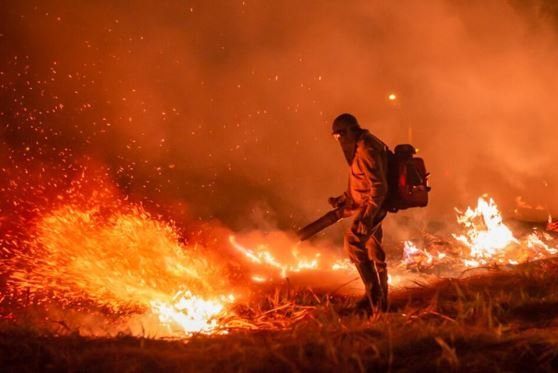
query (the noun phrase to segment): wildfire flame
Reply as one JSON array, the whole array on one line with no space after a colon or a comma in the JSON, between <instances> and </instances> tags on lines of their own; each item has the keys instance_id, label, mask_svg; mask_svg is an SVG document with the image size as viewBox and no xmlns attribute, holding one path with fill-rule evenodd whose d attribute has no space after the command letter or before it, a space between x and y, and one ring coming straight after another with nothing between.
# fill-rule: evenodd
<instances>
[{"instance_id":1,"label":"wildfire flame","mask_svg":"<svg viewBox=\"0 0 558 373\"><path fill-rule=\"evenodd\" d=\"M145 316L142 322L147 323L155 319L157 336L189 336L196 333L226 333L235 316L234 306L242 301L235 293L242 290L241 285L231 283L224 261L208 254L224 250L208 250L200 245L184 243L176 228L172 224L150 214L141 206L128 203L108 207L97 194L92 200L85 203L65 203L37 217L31 234L25 242L18 242L3 262L7 291L2 297L16 299L20 305L36 304L48 307L52 303L87 312L96 309L126 318L129 314ZM558 250L551 243L554 239L550 234L536 230L523 239L518 239L504 222L493 199L480 198L477 207L458 213L457 220L464 228L464 233L454 235L455 245L422 248L410 241L404 242L402 266L421 272L437 265L458 263L465 267L474 267L495 263L516 264L529 260L558 254ZM290 239L283 241L274 250L270 245L260 243L251 248L241 245L233 234L229 238L230 247L251 265L241 270L254 284L283 279L294 273L322 271L329 278L333 273L342 274L358 279L355 269L348 259L339 259L339 255L326 255L312 247L306 247ZM389 277L390 285L402 283L402 276ZM235 327L254 324L240 320ZM7 247L0 247L6 253Z\"/></svg>"},{"instance_id":2,"label":"wildfire flame","mask_svg":"<svg viewBox=\"0 0 558 373\"><path fill-rule=\"evenodd\" d=\"M443 252L428 248L420 249L415 243L408 241L404 243L404 256L402 264L408 268L420 270L429 269L436 265L447 264L455 266L474 267L497 264L505 264L514 265L531 260L545 258L558 253L557 249L548 244L554 239L548 234L536 230L525 238L519 240L504 222L501 214L493 200L480 197L475 208L468 207L465 212L457 211L457 222L464 227L464 233L452 235L458 245L462 245L463 249L453 252Z\"/></svg>"},{"instance_id":3,"label":"wildfire flame","mask_svg":"<svg viewBox=\"0 0 558 373\"><path fill-rule=\"evenodd\" d=\"M178 329L187 334L198 332L210 332L218 327L216 318L224 313L234 297L228 294L223 296L226 285L216 280L222 277L216 275L224 270L204 257L198 248L181 244L176 230L169 224L154 218L139 206L134 206L126 211L116 211L105 215L100 207L81 209L71 205L65 205L42 217L37 223L36 232L24 249L5 264L10 268L7 284L13 295L25 303L23 296L41 305L53 301L68 306L85 302L113 313L139 312L156 315L162 324L174 330Z\"/></svg>"},{"instance_id":4,"label":"wildfire flame","mask_svg":"<svg viewBox=\"0 0 558 373\"><path fill-rule=\"evenodd\" d=\"M305 270L317 269L321 253L315 253L313 259L308 259L300 258L298 249L295 247L290 251L294 260L294 264L283 264L273 256L266 245L261 244L257 246L255 250L244 247L237 242L235 236L231 235L228 240L234 248L244 255L254 263L268 266L278 269L281 278L285 278L289 272L299 272ZM263 276L257 276L257 281L262 282Z\"/></svg>"},{"instance_id":5,"label":"wildfire flame","mask_svg":"<svg viewBox=\"0 0 558 373\"><path fill-rule=\"evenodd\" d=\"M300 255L301 250L298 243L293 244L290 251L291 257L285 263L277 259L273 254L270 247L265 244L259 244L253 249L245 247L239 243L234 235L230 235L229 241L234 248L246 258L253 263L258 265L264 269L269 268L275 269L280 278L286 278L289 273L299 273L305 271L344 271L355 272L355 266L347 259L326 260L320 252L315 252L307 257ZM269 277L262 275L254 275L251 279L255 282L266 282Z\"/></svg>"},{"instance_id":6,"label":"wildfire flame","mask_svg":"<svg viewBox=\"0 0 558 373\"><path fill-rule=\"evenodd\" d=\"M413 242L409 241L405 241L403 249L403 259L401 264L408 267L413 267L419 270L431 267L434 263L443 261L447 257L447 253L441 252L435 253L431 253L426 250L418 248Z\"/></svg>"},{"instance_id":7,"label":"wildfire flame","mask_svg":"<svg viewBox=\"0 0 558 373\"><path fill-rule=\"evenodd\" d=\"M226 261L207 255L227 248L210 250L197 244L191 245L183 242L177 230L172 224L150 214L142 206L129 203L113 203L118 197L95 194L62 204L38 215L28 238L9 247L9 258L3 261L3 269L6 274L7 294L21 306L41 305L46 311L51 305L77 311L107 313L122 319L129 317L136 321L139 314L142 327L151 330L150 335L165 336L187 336L197 333L226 333L228 325L236 316L232 309L239 301L235 292L243 292L241 285L232 283L227 276ZM291 259L284 262L273 255L268 246L262 244L250 249L237 243L235 237L230 236L231 248L250 261L255 272L249 277L255 282L265 282L286 277L290 273L319 270L354 271L354 267L345 259L327 260L317 251L302 256L302 250L295 244L290 252Z\"/></svg>"},{"instance_id":8,"label":"wildfire flame","mask_svg":"<svg viewBox=\"0 0 558 373\"><path fill-rule=\"evenodd\" d=\"M511 231L504 223L501 215L493 199L486 200L480 196L476 209L469 208L463 213L458 213L457 221L464 226L467 234L453 235L454 238L469 247L471 251L470 256L481 261L495 256L510 245L519 243Z\"/></svg>"},{"instance_id":9,"label":"wildfire flame","mask_svg":"<svg viewBox=\"0 0 558 373\"><path fill-rule=\"evenodd\" d=\"M177 326L187 335L194 333L210 333L215 331L220 327L218 317L223 315L225 309L225 305L233 303L235 299L232 295L218 299L206 300L194 295L189 291L181 291L176 294L170 303L155 301L151 301L151 310L158 315L159 320L171 330L173 326Z\"/></svg>"}]
</instances>

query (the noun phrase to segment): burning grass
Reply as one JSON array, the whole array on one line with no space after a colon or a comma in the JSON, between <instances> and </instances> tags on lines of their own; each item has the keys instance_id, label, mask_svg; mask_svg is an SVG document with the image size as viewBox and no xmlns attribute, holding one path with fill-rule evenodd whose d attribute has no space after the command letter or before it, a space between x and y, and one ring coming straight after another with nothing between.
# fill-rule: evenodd
<instances>
[{"instance_id":1,"label":"burning grass","mask_svg":"<svg viewBox=\"0 0 558 373\"><path fill-rule=\"evenodd\" d=\"M69 198L35 217L24 239L2 243L2 249L10 254L3 262L3 316L10 315L17 319L31 310L49 320L57 312L76 313L76 317L63 322L93 335L103 335L103 331L87 324L98 324L78 315L99 313L99 318L120 321L117 331L133 330L132 335L144 332L162 337L185 337L201 332L209 334L224 333L242 326L248 329L267 329L266 324L273 325L268 310L260 310L259 314L238 312L259 297L258 292L291 277L300 286L302 277L314 275L313 288L328 288L323 279L332 279L335 287L357 276L353 266L346 260L311 245L304 246L282 232L265 235L256 232L242 236L243 245L233 234L220 241L186 240L172 224L147 212L141 205L126 202L109 189L87 195L77 189L70 189ZM469 267L511 265L556 254L555 239L548 233L536 231L519 240L504 223L494 202L481 198L477 207L458 214L458 222L464 226L464 234L453 235L453 243L437 237L424 241L421 250L411 242L404 242L403 261L391 268L390 285L397 287L425 277L425 273L434 273L454 276ZM303 309L302 316L309 308L296 303L288 309Z\"/></svg>"},{"instance_id":2,"label":"burning grass","mask_svg":"<svg viewBox=\"0 0 558 373\"><path fill-rule=\"evenodd\" d=\"M547 259L558 252L555 235L537 229L520 235L513 232L504 222L493 200L480 199L478 206L457 214L464 232L444 237L429 235L420 243L404 242L400 261L391 260L392 312L369 320L344 315L354 300L345 289L359 283L353 266L324 247L297 243L287 234L277 232L264 235L258 232L234 236L227 231L219 232L220 239L202 239L203 234L184 234L171 223L148 212L142 205L130 203L108 190L104 193L73 194L28 221L29 225L18 240L3 241L2 295L0 299L1 347L6 351L4 365L14 369L50 367L54 369L213 370L225 367L232 370L302 370L435 369L487 369L536 364L544 368L556 366L556 339L552 336L558 325L557 261ZM490 360L505 357L504 366ZM12 348L31 352L14 354Z\"/></svg>"},{"instance_id":3,"label":"burning grass","mask_svg":"<svg viewBox=\"0 0 558 373\"><path fill-rule=\"evenodd\" d=\"M489 273L460 280L446 279L433 284L411 289L401 289L393 294L391 312L376 319L366 320L355 317L340 317L339 312L351 299L339 296L334 298L303 289L289 290L285 284L243 310L260 316L252 319L256 330L237 329L224 336L196 334L186 341L160 341L149 337L85 338L69 331L63 335L38 335L32 330L3 328L0 339L2 365L13 370L27 369L102 370L150 371L168 369L174 371L209 371L218 370L269 371L300 370L325 371L385 369L400 370L518 371L532 369L553 371L558 368L558 260L545 260L518 266L510 270L495 270Z\"/></svg>"},{"instance_id":4,"label":"burning grass","mask_svg":"<svg viewBox=\"0 0 558 373\"><path fill-rule=\"evenodd\" d=\"M111 314L142 313L156 315L163 325L173 322L182 325L184 333L214 330L217 326L212 318L222 312L224 307L234 299L231 295L224 295L224 283L219 275L226 272L225 268L209 261L208 257L201 254L198 247L188 247L180 242L175 229L168 224L155 219L137 205L118 211L103 211L97 206L78 208L72 205L63 205L40 218L32 235L5 264L8 275L6 282L8 297L20 304L53 304L70 309L85 309L94 306Z\"/></svg>"}]
</instances>

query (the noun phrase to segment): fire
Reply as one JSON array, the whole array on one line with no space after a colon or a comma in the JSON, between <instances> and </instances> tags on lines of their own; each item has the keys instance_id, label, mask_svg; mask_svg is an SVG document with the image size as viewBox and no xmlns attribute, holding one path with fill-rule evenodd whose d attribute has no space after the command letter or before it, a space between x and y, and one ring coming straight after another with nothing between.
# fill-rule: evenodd
<instances>
[{"instance_id":1,"label":"fire","mask_svg":"<svg viewBox=\"0 0 558 373\"><path fill-rule=\"evenodd\" d=\"M300 251L303 249L300 242L294 243L291 248L290 252L291 256L286 260L287 264L280 261L272 254L272 248L265 244L258 244L255 249L248 248L238 243L235 236L230 236L229 240L232 246L247 259L255 265L255 270L260 272L265 271L267 275L256 274L251 276L251 280L255 283L263 283L271 281L279 277L282 279L288 277L289 273L303 273L320 272L320 276L337 279L342 283L349 279L356 282L359 291L361 285L359 277L354 264L347 258L343 258L329 257L318 252L308 255L313 259L308 259L300 255ZM388 275L388 283L391 285L398 285L402 282L400 276ZM269 273L270 269L275 271L275 276ZM335 286L339 286L339 282ZM310 250L310 248L304 248Z\"/></svg>"},{"instance_id":2,"label":"fire","mask_svg":"<svg viewBox=\"0 0 558 373\"><path fill-rule=\"evenodd\" d=\"M187 337L196 333L226 333L228 328L251 324L235 314L235 307L241 302L248 301L241 274L249 273L247 278L257 283L274 281L286 278L289 274L310 271L329 271L357 276L353 265L346 260L331 255L326 257L316 250L307 251L294 243L287 255L274 255L268 245L260 244L250 248L240 245L233 235L229 238L233 251L252 263L250 267L232 269L223 258L210 254L220 252L228 248L209 249L198 244L184 242L178 230L170 223L147 212L142 206L119 199L112 190L80 195L78 188L71 191L72 198L62 197L56 206L38 213L25 239L8 246L0 245L10 253L2 265L6 281L6 295L22 308L40 306L46 314L53 308L86 314L93 313L104 315L125 325L119 330L126 330L127 321L142 324L137 333L147 332L151 335L161 337ZM278 249L286 247L283 241ZM232 284L232 278L241 280Z\"/></svg>"},{"instance_id":3,"label":"fire","mask_svg":"<svg viewBox=\"0 0 558 373\"><path fill-rule=\"evenodd\" d=\"M300 257L299 251L296 245L291 249L293 264L285 264L276 259L267 246L263 244L258 245L255 249L246 248L238 243L235 236L231 235L228 240L234 248L255 264L263 265L277 269L281 278L287 277L288 273L295 272L300 272L306 270L314 270L319 268L320 253L315 253L312 258L309 259ZM252 279L257 282L264 282L266 278L260 275Z\"/></svg>"},{"instance_id":4,"label":"fire","mask_svg":"<svg viewBox=\"0 0 558 373\"><path fill-rule=\"evenodd\" d=\"M476 209L469 208L463 213L458 212L457 222L465 227L467 233L459 235L453 235L454 238L465 245L470 249L470 256L476 261L469 264L486 263L487 259L500 255L503 251L511 245L519 243L511 231L504 223L501 215L493 199L487 200L481 197L479 197Z\"/></svg>"},{"instance_id":5,"label":"fire","mask_svg":"<svg viewBox=\"0 0 558 373\"><path fill-rule=\"evenodd\" d=\"M270 243L261 243L262 238L258 236L258 244L248 247L240 244L234 235L229 236L230 250L247 262L230 274L225 260L209 255L227 249L210 250L198 244L186 243L172 224L150 214L140 205L129 203L108 203L115 196L92 195L88 201L69 201L39 215L33 222L33 228L27 239L10 248L9 258L3 261L7 292L2 295L14 299L21 305L37 305L48 308L53 303L67 309L76 309L86 312L98 311L124 319L138 316L142 326L156 336L187 337L197 333L226 333L231 328L254 327L253 323L235 314L235 307L244 301L244 284L232 283L232 278L246 278L255 283L268 283L286 278L295 273L318 273L321 281L332 277L336 287L348 281L340 281L343 276L360 285L354 265L347 259L331 253L320 252L316 246L306 246L284 235ZM405 273L401 273L401 266L416 272L427 271L440 264L467 267L495 264L514 264L558 254L558 249L553 246L554 236L536 229L524 239L518 239L504 222L493 199L480 198L477 207L458 212L457 221L464 229L463 233L453 235L454 243L448 246L440 243L422 248L415 241L404 242L402 265L391 272L390 285L398 286L405 283Z\"/></svg>"},{"instance_id":6,"label":"fire","mask_svg":"<svg viewBox=\"0 0 558 373\"><path fill-rule=\"evenodd\" d=\"M470 268L488 265L501 264L514 265L531 260L545 258L558 253L558 249L551 246L549 242L553 241L553 237L547 233L535 230L525 238L517 238L512 231L504 222L502 216L493 199L480 197L475 208L468 207L464 213L457 210L457 221L464 229L464 233L451 235L457 242L453 246L459 250L443 251L438 248L432 247L421 249L414 243L410 241L404 242L404 255L402 264L408 268L420 271L430 269L437 265L448 265L457 269L461 266Z\"/></svg>"},{"instance_id":7,"label":"fire","mask_svg":"<svg viewBox=\"0 0 558 373\"><path fill-rule=\"evenodd\" d=\"M351 263L349 259L339 259L334 262L331 266L331 270L336 271L346 271L353 272L355 271L355 267L353 263Z\"/></svg>"},{"instance_id":8,"label":"fire","mask_svg":"<svg viewBox=\"0 0 558 373\"><path fill-rule=\"evenodd\" d=\"M273 253L273 248L268 244L258 244L253 248L249 248L239 243L234 235L230 235L229 241L233 248L254 265L256 271L267 273L265 274L256 274L251 277L252 281L258 283L263 283L278 278L283 279L287 277L292 273L311 272L344 272L351 275L357 275L355 267L347 258L339 258L335 256L325 255L311 247L303 247L300 242L292 243L288 254L281 262ZM300 251L305 251L307 255L302 255ZM270 270L274 272L269 273Z\"/></svg>"},{"instance_id":9,"label":"fire","mask_svg":"<svg viewBox=\"0 0 558 373\"><path fill-rule=\"evenodd\" d=\"M184 334L189 335L193 333L211 333L215 331L220 327L218 317L222 315L225 309L225 305L234 302L235 298L231 294L228 298L222 297L219 299L206 300L195 296L189 291L181 291L174 296L171 303L156 301L151 301L151 309L158 317L163 324L168 326L171 331L173 326L178 326Z\"/></svg>"},{"instance_id":10,"label":"fire","mask_svg":"<svg viewBox=\"0 0 558 373\"><path fill-rule=\"evenodd\" d=\"M88 304L115 314L143 313L156 315L162 324L173 330L181 330L184 335L199 332L210 332L219 326L217 319L224 314L234 297L224 291L227 284L216 280L222 277L223 268L209 261L201 252L200 248L182 244L174 227L153 217L138 205L122 210L105 213L101 207L79 208L73 205L64 205L39 219L33 236L21 251L6 263L9 273L7 284L13 296L25 303L24 297L38 304L47 304L53 301L67 307L75 307L79 304Z\"/></svg>"},{"instance_id":11,"label":"fire","mask_svg":"<svg viewBox=\"0 0 558 373\"><path fill-rule=\"evenodd\" d=\"M542 240L544 239L548 241L552 239L549 235L544 233L538 235L536 231L535 233L530 234L527 239L527 247L533 250L542 250L542 254L546 253L552 255L558 254L558 249L554 248L550 246ZM544 236L541 238L540 236Z\"/></svg>"},{"instance_id":12,"label":"fire","mask_svg":"<svg viewBox=\"0 0 558 373\"><path fill-rule=\"evenodd\" d=\"M439 263L447 257L447 253L442 252L432 253L428 251L423 249L419 249L413 242L409 241L405 241L403 249L403 261L400 263L408 268L414 268L418 270L426 269L432 267L435 263Z\"/></svg>"}]
</instances>

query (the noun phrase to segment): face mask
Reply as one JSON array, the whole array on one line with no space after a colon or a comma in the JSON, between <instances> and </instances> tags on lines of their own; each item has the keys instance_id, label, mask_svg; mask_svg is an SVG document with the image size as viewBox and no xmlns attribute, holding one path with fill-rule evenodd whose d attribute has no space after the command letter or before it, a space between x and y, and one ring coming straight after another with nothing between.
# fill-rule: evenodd
<instances>
[{"instance_id":1,"label":"face mask","mask_svg":"<svg viewBox=\"0 0 558 373\"><path fill-rule=\"evenodd\" d=\"M336 135L335 136L341 147L345 157L348 164L351 165L355 155L356 149L356 141L357 137L352 133L345 133Z\"/></svg>"}]
</instances>

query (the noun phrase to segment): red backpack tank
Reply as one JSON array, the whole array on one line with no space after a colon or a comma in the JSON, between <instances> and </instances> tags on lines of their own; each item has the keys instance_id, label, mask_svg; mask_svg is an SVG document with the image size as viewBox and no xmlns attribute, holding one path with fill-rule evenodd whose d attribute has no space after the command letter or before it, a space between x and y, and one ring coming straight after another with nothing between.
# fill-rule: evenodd
<instances>
[{"instance_id":1,"label":"red backpack tank","mask_svg":"<svg viewBox=\"0 0 558 373\"><path fill-rule=\"evenodd\" d=\"M400 210L417 207L425 207L428 203L428 194L431 189L428 180L429 173L426 170L425 164L423 159L415 156L416 150L412 145L406 144L400 144L395 147L394 151L387 149L388 165L388 194L384 206L389 212L396 212Z\"/></svg>"}]
</instances>

